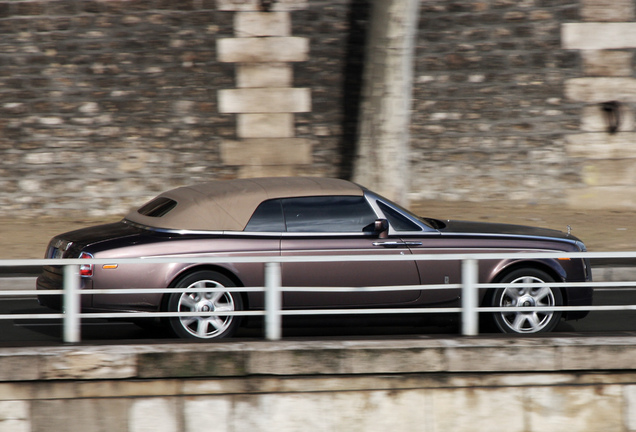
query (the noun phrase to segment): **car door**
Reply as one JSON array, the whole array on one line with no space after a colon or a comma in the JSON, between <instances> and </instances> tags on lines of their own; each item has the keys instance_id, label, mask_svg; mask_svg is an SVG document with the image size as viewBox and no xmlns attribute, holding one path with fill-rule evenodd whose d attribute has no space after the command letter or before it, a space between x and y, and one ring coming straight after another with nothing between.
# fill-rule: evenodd
<instances>
[{"instance_id":1,"label":"car door","mask_svg":"<svg viewBox=\"0 0 636 432\"><path fill-rule=\"evenodd\" d=\"M386 217L395 232L413 255L435 255L459 252L451 240L445 238L435 229L428 229L403 210L393 204L377 198L374 203L379 209L384 217ZM461 283L461 262L457 260L416 260L421 285L435 284L433 285L456 284ZM457 300L460 296L460 289L424 289L420 300L421 304L442 304Z\"/></svg>"},{"instance_id":2,"label":"car door","mask_svg":"<svg viewBox=\"0 0 636 432\"><path fill-rule=\"evenodd\" d=\"M309 307L345 307L379 305L399 305L416 301L420 295L420 290L376 291L366 291L363 287L406 285L419 285L419 276L416 264L412 261L389 261L384 258L389 256L411 254L408 246L397 237L380 238L373 231L373 226L378 217L364 196L330 196L316 197L289 198L281 200L287 230L281 238L281 256L311 256L316 258L337 255L370 255L378 258L371 261L353 261L282 263L282 284L289 290L284 293L284 307L298 308ZM309 292L296 289L302 287L353 287L354 292L342 292L335 289L325 292Z\"/></svg>"}]
</instances>

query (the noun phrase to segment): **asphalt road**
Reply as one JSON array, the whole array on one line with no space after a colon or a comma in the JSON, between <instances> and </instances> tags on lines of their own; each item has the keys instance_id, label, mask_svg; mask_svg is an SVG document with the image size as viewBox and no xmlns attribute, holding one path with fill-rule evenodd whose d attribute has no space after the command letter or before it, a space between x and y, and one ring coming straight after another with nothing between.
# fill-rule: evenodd
<instances>
[{"instance_id":1,"label":"asphalt road","mask_svg":"<svg viewBox=\"0 0 636 432\"><path fill-rule=\"evenodd\" d=\"M408 338L426 338L457 337L460 332L458 322L442 325L393 323L389 326L375 325L361 325L334 319L328 323L319 318L310 322L284 327L283 338L296 339L319 338L323 339ZM83 344L169 343L184 342L170 336L162 329L143 329L132 323L94 319L82 322L81 336ZM533 337L558 336L569 337L573 336L630 334L636 332L636 311L611 311L607 312L592 312L583 320L562 322L552 334ZM62 325L61 320L10 319L0 321L0 346L27 346L56 345L62 343ZM20 298L4 299L0 304L0 314L38 314L53 313L49 309L39 306L35 298ZM636 304L636 289L623 289L619 292L599 290L595 295L595 305ZM249 340L263 340L262 326L257 324L239 331L235 339L240 341ZM519 337L505 335L487 334L496 337Z\"/></svg>"}]
</instances>

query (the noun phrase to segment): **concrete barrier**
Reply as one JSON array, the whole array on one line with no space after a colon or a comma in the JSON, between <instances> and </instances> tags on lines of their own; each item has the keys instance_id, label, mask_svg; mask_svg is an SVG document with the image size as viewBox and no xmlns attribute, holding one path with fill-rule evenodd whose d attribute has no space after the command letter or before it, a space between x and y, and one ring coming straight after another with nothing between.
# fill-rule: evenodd
<instances>
[{"instance_id":1,"label":"concrete barrier","mask_svg":"<svg viewBox=\"0 0 636 432\"><path fill-rule=\"evenodd\" d=\"M247 342L102 346L75 346L3 349L0 353L0 431L46 431L199 432L203 430L226 431L481 431L636 431L636 373L633 360L636 354L636 337L548 338L479 338L439 339L423 337L403 340Z\"/></svg>"}]
</instances>

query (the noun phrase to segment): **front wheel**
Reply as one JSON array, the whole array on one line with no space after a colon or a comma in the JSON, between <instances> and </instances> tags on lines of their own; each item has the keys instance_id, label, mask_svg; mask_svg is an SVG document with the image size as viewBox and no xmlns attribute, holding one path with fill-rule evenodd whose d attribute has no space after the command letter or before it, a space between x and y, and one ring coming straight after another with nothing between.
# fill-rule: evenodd
<instances>
[{"instance_id":1,"label":"front wheel","mask_svg":"<svg viewBox=\"0 0 636 432\"><path fill-rule=\"evenodd\" d=\"M243 304L239 293L224 291L210 291L211 288L232 287L236 285L227 277L219 273L211 271L199 271L186 276L177 283L177 288L184 288L183 292L171 294L168 301L168 311L173 312L228 312L239 311L243 309ZM209 339L228 337L232 336L240 324L240 317L228 315L218 315L214 316L189 316L169 318L170 327L177 336L182 338Z\"/></svg>"},{"instance_id":2,"label":"front wheel","mask_svg":"<svg viewBox=\"0 0 636 432\"><path fill-rule=\"evenodd\" d=\"M563 298L559 289L549 285L555 281L551 276L541 270L533 269L520 269L509 273L500 282L508 285L503 288L498 288L493 292L491 306L500 307L539 307L546 306L550 307L563 305ZM497 312L493 314L494 323L501 332L527 334L546 332L552 331L560 321L562 313L551 311L531 311L529 312ZM515 284L523 284L537 285L526 287L515 287Z\"/></svg>"}]
</instances>

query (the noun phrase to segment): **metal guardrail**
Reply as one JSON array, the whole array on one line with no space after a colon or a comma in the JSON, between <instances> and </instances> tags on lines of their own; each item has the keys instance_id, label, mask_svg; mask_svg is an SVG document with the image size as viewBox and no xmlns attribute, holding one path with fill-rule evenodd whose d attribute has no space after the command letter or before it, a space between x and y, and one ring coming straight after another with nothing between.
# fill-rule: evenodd
<instances>
[{"instance_id":1,"label":"metal guardrail","mask_svg":"<svg viewBox=\"0 0 636 432\"><path fill-rule=\"evenodd\" d=\"M0 314L0 319L63 319L63 341L69 343L80 342L80 326L82 318L132 318L202 316L265 316L265 337L269 340L280 340L282 316L299 315L376 314L394 314L461 313L462 336L474 336L478 334L478 313L490 313L500 311L503 307L479 307L478 302L478 289L503 287L510 284L478 283L478 268L480 260L559 259L576 258L621 260L636 258L636 252L570 253L483 253L460 254L394 255L389 256L365 255L237 257L179 258L78 259L0 260L0 268L38 267L52 265L62 266L64 270L64 286L62 290L5 290L0 293L0 297L32 295L62 295L64 312L45 314ZM107 294L166 293L183 292L183 288L93 289L84 291L80 289L80 265L172 263L193 263L202 264L247 263L264 263L264 287L240 287L206 288L208 292L265 292L265 310L221 312L133 312L108 313L82 313L80 309L80 295L85 294ZM281 263L292 262L353 262L380 261L461 261L461 284L361 287L281 287ZM282 293L289 289L319 292L350 291L363 292L403 290L457 289L461 288L461 307L435 308L380 308L293 310L283 309ZM602 306L505 307L507 312L560 311L591 311L636 310L636 305ZM635 282L580 282L572 283L550 282L550 286L568 287L617 288L636 287ZM537 283L531 284L515 283L515 287L536 287Z\"/></svg>"}]
</instances>

